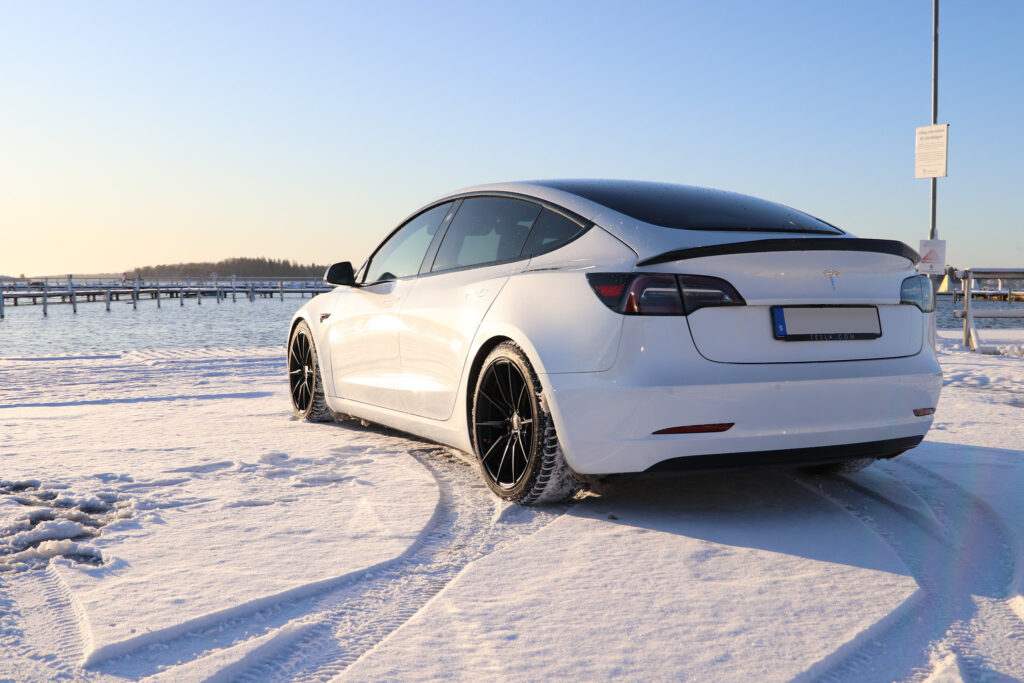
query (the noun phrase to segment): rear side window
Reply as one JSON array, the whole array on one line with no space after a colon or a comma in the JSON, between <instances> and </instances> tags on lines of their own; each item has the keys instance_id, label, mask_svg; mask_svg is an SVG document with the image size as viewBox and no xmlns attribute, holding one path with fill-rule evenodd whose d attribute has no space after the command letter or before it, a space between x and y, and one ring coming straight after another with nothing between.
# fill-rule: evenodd
<instances>
[{"instance_id":1,"label":"rear side window","mask_svg":"<svg viewBox=\"0 0 1024 683\"><path fill-rule=\"evenodd\" d=\"M505 197L472 197L464 200L443 239L431 270L437 271L503 261L519 258L530 232L543 208L531 202Z\"/></svg>"},{"instance_id":2,"label":"rear side window","mask_svg":"<svg viewBox=\"0 0 1024 683\"><path fill-rule=\"evenodd\" d=\"M451 204L447 203L433 208L412 218L379 247L369 261L364 282L369 283L394 279L418 273L425 255Z\"/></svg>"},{"instance_id":3,"label":"rear side window","mask_svg":"<svg viewBox=\"0 0 1024 683\"><path fill-rule=\"evenodd\" d=\"M523 257L531 257L551 251L570 241L583 230L582 226L560 214L550 210L544 209L535 223L523 251Z\"/></svg>"}]
</instances>

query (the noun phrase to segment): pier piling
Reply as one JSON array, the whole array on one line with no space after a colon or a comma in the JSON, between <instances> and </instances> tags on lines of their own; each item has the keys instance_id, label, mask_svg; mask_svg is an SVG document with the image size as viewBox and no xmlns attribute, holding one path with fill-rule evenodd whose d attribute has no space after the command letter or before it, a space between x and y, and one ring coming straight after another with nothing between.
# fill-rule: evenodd
<instances>
[{"instance_id":1,"label":"pier piling","mask_svg":"<svg viewBox=\"0 0 1024 683\"><path fill-rule=\"evenodd\" d=\"M77 301L76 292L73 286L72 275L69 274L67 280L67 286L73 313L77 314Z\"/></svg>"}]
</instances>

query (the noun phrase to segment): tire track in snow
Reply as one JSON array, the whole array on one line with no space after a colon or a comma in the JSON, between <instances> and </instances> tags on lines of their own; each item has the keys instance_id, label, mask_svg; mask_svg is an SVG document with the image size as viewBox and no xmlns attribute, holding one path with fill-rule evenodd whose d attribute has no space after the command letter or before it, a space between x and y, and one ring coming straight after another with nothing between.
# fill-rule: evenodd
<instances>
[{"instance_id":1,"label":"tire track in snow","mask_svg":"<svg viewBox=\"0 0 1024 683\"><path fill-rule=\"evenodd\" d=\"M267 645L256 646L229 666L231 680L322 680L335 676L413 616L470 563L538 531L566 511L570 505L532 508L500 504L481 481L475 466L443 447L428 445L409 452L431 472L438 484L441 500L419 540L400 557L380 567L306 597L281 600L168 639L95 664L97 673L119 676L140 677L224 651L289 627L301 634L283 644L271 636Z\"/></svg>"},{"instance_id":2,"label":"tire track in snow","mask_svg":"<svg viewBox=\"0 0 1024 683\"><path fill-rule=\"evenodd\" d=\"M88 623L67 586L50 564L43 569L23 572L5 581L10 596L0 600L0 604L6 603L11 609L10 615L17 621L17 632L4 647L6 655L16 670L24 667L29 671L33 664L45 663L47 678L79 679L82 672L78 666L89 643ZM46 644L46 651L40 650L29 643L36 645Z\"/></svg>"},{"instance_id":3,"label":"tire track in snow","mask_svg":"<svg viewBox=\"0 0 1024 683\"><path fill-rule=\"evenodd\" d=\"M876 465L862 476L797 478L805 486L843 508L875 531L910 569L921 591L888 617L806 671L801 680L843 681L848 680L925 680L943 655L954 654L967 680L1018 680L1024 672L1024 625L1008 601L1016 587L1020 554L1006 525L983 501L932 471L906 458Z\"/></svg>"},{"instance_id":4,"label":"tire track in snow","mask_svg":"<svg viewBox=\"0 0 1024 683\"><path fill-rule=\"evenodd\" d=\"M243 681L319 681L334 678L415 615L434 596L451 583L465 567L503 547L532 535L562 515L572 504L539 508L527 508L509 505L495 517L496 499L483 485L474 466L444 449L424 449L412 454L436 477L441 495L438 510L431 522L431 529L417 550L400 563L386 569L370 580L358 595L333 595L320 612L311 616L316 627L284 652L278 650L233 679Z\"/></svg>"}]
</instances>

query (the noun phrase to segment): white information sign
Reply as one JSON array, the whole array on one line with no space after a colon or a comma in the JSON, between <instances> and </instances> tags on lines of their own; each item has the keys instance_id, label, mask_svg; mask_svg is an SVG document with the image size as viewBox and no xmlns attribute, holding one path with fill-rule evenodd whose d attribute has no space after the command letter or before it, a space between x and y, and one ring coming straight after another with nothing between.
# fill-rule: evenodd
<instances>
[{"instance_id":1,"label":"white information sign","mask_svg":"<svg viewBox=\"0 0 1024 683\"><path fill-rule=\"evenodd\" d=\"M948 123L916 128L915 163L915 178L935 178L947 176L948 130Z\"/></svg>"},{"instance_id":2,"label":"white information sign","mask_svg":"<svg viewBox=\"0 0 1024 683\"><path fill-rule=\"evenodd\" d=\"M937 275L941 275L945 274L946 240L920 240L920 250L921 260L917 267L919 274Z\"/></svg>"}]
</instances>

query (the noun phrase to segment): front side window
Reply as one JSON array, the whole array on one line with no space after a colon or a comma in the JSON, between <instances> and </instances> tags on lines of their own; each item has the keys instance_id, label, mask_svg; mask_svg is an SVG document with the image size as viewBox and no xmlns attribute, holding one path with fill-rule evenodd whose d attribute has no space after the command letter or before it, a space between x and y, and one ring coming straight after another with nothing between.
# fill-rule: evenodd
<instances>
[{"instance_id":1,"label":"front side window","mask_svg":"<svg viewBox=\"0 0 1024 683\"><path fill-rule=\"evenodd\" d=\"M518 259L528 236L542 209L539 205L527 201L505 197L471 197L464 200L443 239L432 267L432 272L470 266Z\"/></svg>"},{"instance_id":2,"label":"front side window","mask_svg":"<svg viewBox=\"0 0 1024 683\"><path fill-rule=\"evenodd\" d=\"M438 229L451 206L450 202L433 208L416 216L404 225L379 247L369 261L363 282L370 283L396 279L418 273L425 255Z\"/></svg>"}]
</instances>

